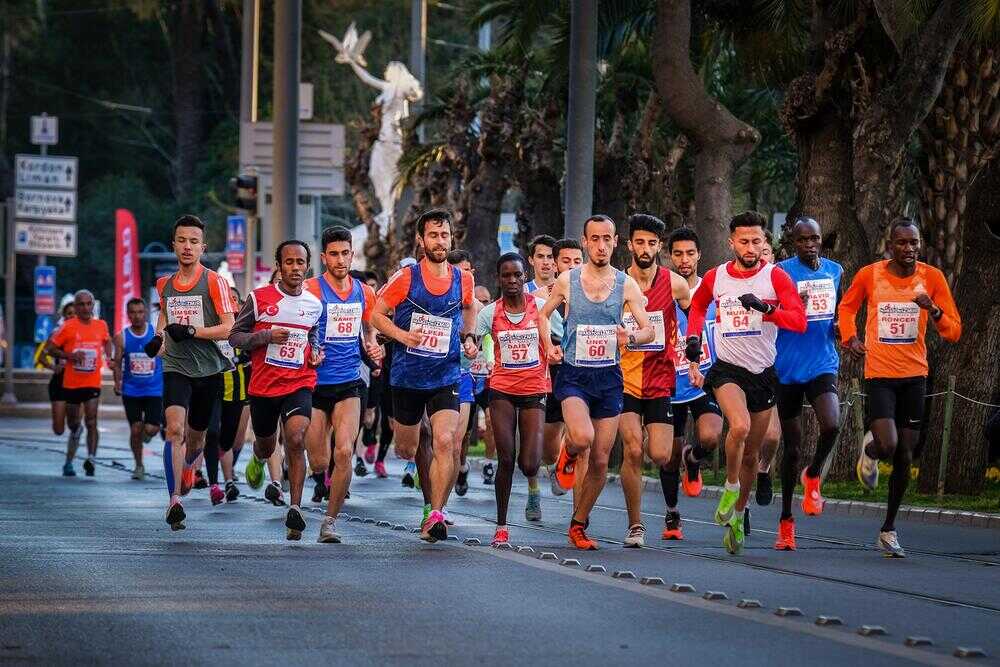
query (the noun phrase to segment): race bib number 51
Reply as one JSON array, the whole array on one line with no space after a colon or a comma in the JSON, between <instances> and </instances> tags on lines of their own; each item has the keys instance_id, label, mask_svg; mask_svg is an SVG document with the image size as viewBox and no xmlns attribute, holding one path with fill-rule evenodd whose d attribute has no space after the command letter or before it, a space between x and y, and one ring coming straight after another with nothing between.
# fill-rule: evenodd
<instances>
[{"instance_id":1,"label":"race bib number 51","mask_svg":"<svg viewBox=\"0 0 1000 667\"><path fill-rule=\"evenodd\" d=\"M197 327L204 327L204 312L202 296L197 294L192 296L171 296L166 299L168 325L176 323Z\"/></svg>"},{"instance_id":2,"label":"race bib number 51","mask_svg":"<svg viewBox=\"0 0 1000 667\"><path fill-rule=\"evenodd\" d=\"M728 296L719 298L719 329L724 338L733 337L758 336L762 335L762 322L763 314L758 311L745 309L737 297Z\"/></svg>"},{"instance_id":3,"label":"race bib number 51","mask_svg":"<svg viewBox=\"0 0 1000 667\"><path fill-rule=\"evenodd\" d=\"M451 319L423 313L412 313L410 331L419 327L423 336L420 344L415 347L407 347L407 352L413 355L437 358L443 358L447 356L449 350L453 323Z\"/></svg>"},{"instance_id":4,"label":"race bib number 51","mask_svg":"<svg viewBox=\"0 0 1000 667\"><path fill-rule=\"evenodd\" d=\"M305 364L305 352L308 342L308 335L306 331L302 330L290 329L287 340L283 343L272 343L267 346L265 359L265 363L275 366L298 369Z\"/></svg>"},{"instance_id":5,"label":"race bib number 51","mask_svg":"<svg viewBox=\"0 0 1000 667\"><path fill-rule=\"evenodd\" d=\"M880 342L890 344L907 344L914 343L917 339L919 327L920 307L914 302L885 302L878 304L878 337Z\"/></svg>"}]
</instances>

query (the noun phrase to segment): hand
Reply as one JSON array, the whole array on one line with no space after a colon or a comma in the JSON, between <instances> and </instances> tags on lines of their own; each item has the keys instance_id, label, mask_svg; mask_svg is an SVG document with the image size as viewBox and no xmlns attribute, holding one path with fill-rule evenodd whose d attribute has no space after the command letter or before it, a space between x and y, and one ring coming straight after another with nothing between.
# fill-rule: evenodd
<instances>
[{"instance_id":1,"label":"hand","mask_svg":"<svg viewBox=\"0 0 1000 667\"><path fill-rule=\"evenodd\" d=\"M929 296L925 293L921 292L912 300L921 308L930 311L936 311L936 306Z\"/></svg>"},{"instance_id":2,"label":"hand","mask_svg":"<svg viewBox=\"0 0 1000 667\"><path fill-rule=\"evenodd\" d=\"M381 345L375 344L366 344L366 351L370 359L375 362L380 362L384 357L384 350Z\"/></svg>"},{"instance_id":3,"label":"hand","mask_svg":"<svg viewBox=\"0 0 1000 667\"><path fill-rule=\"evenodd\" d=\"M403 330L398 341L409 348L416 348L423 342L423 332L421 327L418 326L408 331Z\"/></svg>"},{"instance_id":4,"label":"hand","mask_svg":"<svg viewBox=\"0 0 1000 667\"><path fill-rule=\"evenodd\" d=\"M690 336L686 339L685 356L688 361L696 364L701 360L702 350L701 339L697 336Z\"/></svg>"},{"instance_id":5,"label":"hand","mask_svg":"<svg viewBox=\"0 0 1000 667\"><path fill-rule=\"evenodd\" d=\"M148 357L153 358L157 356L160 351L163 341L162 335L156 334L146 344L143 349L144 352Z\"/></svg>"},{"instance_id":6,"label":"hand","mask_svg":"<svg viewBox=\"0 0 1000 667\"><path fill-rule=\"evenodd\" d=\"M855 359L859 360L863 359L867 351L864 344L857 336L853 336L848 343L848 349Z\"/></svg>"},{"instance_id":7,"label":"hand","mask_svg":"<svg viewBox=\"0 0 1000 667\"><path fill-rule=\"evenodd\" d=\"M629 331L620 325L616 329L617 342L619 347L626 347L628 343L629 335Z\"/></svg>"},{"instance_id":8,"label":"hand","mask_svg":"<svg viewBox=\"0 0 1000 667\"><path fill-rule=\"evenodd\" d=\"M466 357L470 359L475 359L479 352L479 348L473 340L469 337L465 337L463 345L463 349Z\"/></svg>"},{"instance_id":9,"label":"hand","mask_svg":"<svg viewBox=\"0 0 1000 667\"><path fill-rule=\"evenodd\" d=\"M174 323L166 326L165 329L166 333L170 335L171 339L178 342L195 338L195 327L178 323Z\"/></svg>"},{"instance_id":10,"label":"hand","mask_svg":"<svg viewBox=\"0 0 1000 667\"><path fill-rule=\"evenodd\" d=\"M270 343L283 344L287 342L290 332L288 329L278 327L270 329L270 337L269 339Z\"/></svg>"},{"instance_id":11,"label":"hand","mask_svg":"<svg viewBox=\"0 0 1000 667\"><path fill-rule=\"evenodd\" d=\"M311 352L309 363L311 367L315 368L321 365L325 357L325 352L321 348L317 349L313 348Z\"/></svg>"},{"instance_id":12,"label":"hand","mask_svg":"<svg viewBox=\"0 0 1000 667\"><path fill-rule=\"evenodd\" d=\"M76 350L66 355L68 360L78 364L84 362L86 358L82 350Z\"/></svg>"},{"instance_id":13,"label":"hand","mask_svg":"<svg viewBox=\"0 0 1000 667\"><path fill-rule=\"evenodd\" d=\"M808 302L809 298L809 293L806 291L801 291L803 292L799 292L799 297L804 307L805 306L806 306Z\"/></svg>"},{"instance_id":14,"label":"hand","mask_svg":"<svg viewBox=\"0 0 1000 667\"><path fill-rule=\"evenodd\" d=\"M772 307L762 301L755 295L750 293L739 296L738 299L744 308L748 310L756 310L762 313L767 314L771 312Z\"/></svg>"},{"instance_id":15,"label":"hand","mask_svg":"<svg viewBox=\"0 0 1000 667\"><path fill-rule=\"evenodd\" d=\"M548 360L549 364L560 364L563 360L563 352L561 346L554 345L549 348L548 353Z\"/></svg>"},{"instance_id":16,"label":"hand","mask_svg":"<svg viewBox=\"0 0 1000 667\"><path fill-rule=\"evenodd\" d=\"M690 384L694 387L699 389L703 387L705 379L704 375L701 372L697 362L691 362L689 365L689 370L688 372Z\"/></svg>"}]
</instances>

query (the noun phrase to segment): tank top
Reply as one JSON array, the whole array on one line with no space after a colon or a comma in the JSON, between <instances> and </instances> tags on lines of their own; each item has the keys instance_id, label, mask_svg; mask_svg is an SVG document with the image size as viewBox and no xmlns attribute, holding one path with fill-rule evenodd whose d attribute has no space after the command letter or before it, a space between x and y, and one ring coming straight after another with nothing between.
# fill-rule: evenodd
<instances>
[{"instance_id":1,"label":"tank top","mask_svg":"<svg viewBox=\"0 0 1000 667\"><path fill-rule=\"evenodd\" d=\"M317 370L317 384L324 385L340 384L355 381L361 378L362 366L360 350L360 341L365 300L361 282L353 277L351 291L346 299L342 299L322 274L315 279L319 287L323 307L318 324L320 338L323 342L325 357L323 362Z\"/></svg>"},{"instance_id":2,"label":"tank top","mask_svg":"<svg viewBox=\"0 0 1000 667\"><path fill-rule=\"evenodd\" d=\"M489 380L490 389L513 395L545 394L552 390L538 324L539 315L534 298L528 296L525 300L525 310L520 322L514 323L507 315L501 299L495 302L491 333L493 340L494 365Z\"/></svg>"},{"instance_id":3,"label":"tank top","mask_svg":"<svg viewBox=\"0 0 1000 667\"><path fill-rule=\"evenodd\" d=\"M215 273L203 268L197 283L190 290L180 291L174 285L176 273L165 281L162 294L162 303L168 324L180 323L197 327L213 327L221 324L221 318L215 307L209 291L209 276ZM163 371L176 372L191 378L210 376L231 368L231 364L213 340L195 339L174 341L168 334L164 334Z\"/></svg>"},{"instance_id":4,"label":"tank top","mask_svg":"<svg viewBox=\"0 0 1000 667\"><path fill-rule=\"evenodd\" d=\"M564 363L582 367L606 367L619 365L619 355L616 328L621 325L624 303L624 286L626 274L618 270L614 270L614 284L607 298L599 303L592 302L586 295L581 284L581 267L571 269L569 276L570 292L568 314L566 318L562 343Z\"/></svg>"},{"instance_id":5,"label":"tank top","mask_svg":"<svg viewBox=\"0 0 1000 667\"><path fill-rule=\"evenodd\" d=\"M151 358L144 352L143 348L155 334L155 328L147 322L146 332L141 336L136 336L129 327L122 329L123 344L122 371L122 395L128 397L142 397L161 396L163 391L162 374L162 361L159 356Z\"/></svg>"},{"instance_id":6,"label":"tank top","mask_svg":"<svg viewBox=\"0 0 1000 667\"><path fill-rule=\"evenodd\" d=\"M678 404L685 403L700 398L706 394L703 390L691 385L689 375L689 363L685 356L686 346L686 333L688 326L688 316L675 302L675 312L677 332L674 354L676 375L676 381L674 393L671 402ZM705 325L701 340L702 344L701 355L699 362L699 370L704 376L715 362L714 335L716 311L714 302L708 306L705 321Z\"/></svg>"},{"instance_id":7,"label":"tank top","mask_svg":"<svg viewBox=\"0 0 1000 667\"><path fill-rule=\"evenodd\" d=\"M760 373L774 365L776 354L777 326L772 322L763 321L763 312L745 309L737 298L743 294L752 293L766 303L777 304L777 296L772 283L772 275L775 265L768 263L753 275L747 278L738 278L731 275L725 263L717 268L713 288L713 297L716 307L716 323L714 337L717 359L739 366L755 374Z\"/></svg>"},{"instance_id":8,"label":"tank top","mask_svg":"<svg viewBox=\"0 0 1000 667\"><path fill-rule=\"evenodd\" d=\"M313 389L316 383L316 369L308 364L312 349L309 340L309 332L318 322L322 309L319 299L305 289L298 295L286 294L273 284L255 289L250 296L253 303L255 321L253 327L254 332L278 327L288 329L290 333L285 343L270 343L251 350L253 370L249 385L249 394L253 396L272 397L285 396L303 388Z\"/></svg>"},{"instance_id":9,"label":"tank top","mask_svg":"<svg viewBox=\"0 0 1000 667\"><path fill-rule=\"evenodd\" d=\"M654 340L650 343L627 347L621 354L621 362L625 393L641 399L669 397L675 385L674 350L676 342L675 307L672 291L672 283L669 271L658 266L649 289L643 292L646 302L645 306L654 334ZM623 325L631 334L638 330L638 323L630 312L623 315Z\"/></svg>"}]
</instances>

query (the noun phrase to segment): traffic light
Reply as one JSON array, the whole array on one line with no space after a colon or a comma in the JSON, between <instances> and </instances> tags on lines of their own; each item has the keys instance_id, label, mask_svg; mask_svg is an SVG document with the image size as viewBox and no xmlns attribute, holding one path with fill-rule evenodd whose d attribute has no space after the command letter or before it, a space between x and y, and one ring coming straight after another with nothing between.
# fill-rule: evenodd
<instances>
[{"instance_id":1,"label":"traffic light","mask_svg":"<svg viewBox=\"0 0 1000 667\"><path fill-rule=\"evenodd\" d=\"M230 179L230 187L233 193L237 207L245 210L251 213L256 213L257 208L258 186L258 176L251 174L242 174L234 178Z\"/></svg>"}]
</instances>

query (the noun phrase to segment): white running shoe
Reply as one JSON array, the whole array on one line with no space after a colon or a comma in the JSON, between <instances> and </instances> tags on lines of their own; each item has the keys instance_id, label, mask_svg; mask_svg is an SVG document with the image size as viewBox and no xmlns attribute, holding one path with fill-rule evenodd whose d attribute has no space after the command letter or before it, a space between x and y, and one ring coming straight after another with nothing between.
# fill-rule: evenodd
<instances>
[{"instance_id":1,"label":"white running shoe","mask_svg":"<svg viewBox=\"0 0 1000 667\"><path fill-rule=\"evenodd\" d=\"M341 543L341 538L335 531L335 517L326 516L323 521L320 528L318 540L319 543Z\"/></svg>"},{"instance_id":2,"label":"white running shoe","mask_svg":"<svg viewBox=\"0 0 1000 667\"><path fill-rule=\"evenodd\" d=\"M881 550L884 557L891 558L906 558L905 552L899 543L896 531L884 531L880 532L877 545Z\"/></svg>"},{"instance_id":3,"label":"white running shoe","mask_svg":"<svg viewBox=\"0 0 1000 667\"><path fill-rule=\"evenodd\" d=\"M553 495L556 496L560 496L564 495L568 492L563 489L558 483L557 478L555 472L554 466L550 466L549 471L550 488Z\"/></svg>"},{"instance_id":4,"label":"white running shoe","mask_svg":"<svg viewBox=\"0 0 1000 667\"><path fill-rule=\"evenodd\" d=\"M445 521L446 526L454 526L454 521L450 515L446 507L442 507L442 511Z\"/></svg>"},{"instance_id":5,"label":"white running shoe","mask_svg":"<svg viewBox=\"0 0 1000 667\"><path fill-rule=\"evenodd\" d=\"M630 526L624 539L624 547L631 548L639 548L645 546L645 527L641 524L635 524Z\"/></svg>"},{"instance_id":6,"label":"white running shoe","mask_svg":"<svg viewBox=\"0 0 1000 667\"><path fill-rule=\"evenodd\" d=\"M141 464L136 466L133 472L131 477L133 480L142 481L144 480L145 474L144 466Z\"/></svg>"}]
</instances>

